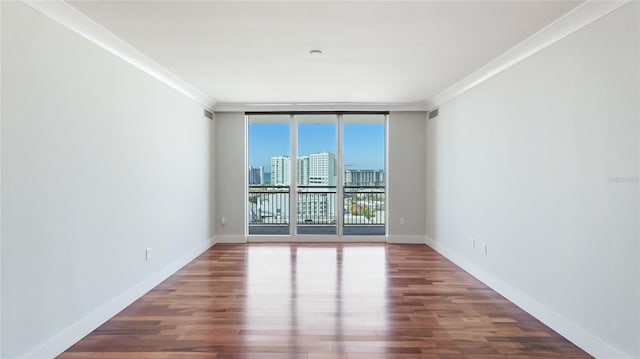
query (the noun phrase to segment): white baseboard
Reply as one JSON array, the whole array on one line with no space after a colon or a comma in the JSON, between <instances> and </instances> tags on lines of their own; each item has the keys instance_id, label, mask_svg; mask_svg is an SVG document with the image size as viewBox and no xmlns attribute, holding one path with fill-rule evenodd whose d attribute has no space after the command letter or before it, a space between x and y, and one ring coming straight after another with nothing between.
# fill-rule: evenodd
<instances>
[{"instance_id":1,"label":"white baseboard","mask_svg":"<svg viewBox=\"0 0 640 359\"><path fill-rule=\"evenodd\" d=\"M426 241L427 245L479 280L540 321L591 355L597 358L632 358L566 318L550 308L542 304L529 295L510 284L505 282L460 256L456 252L427 236Z\"/></svg>"},{"instance_id":2,"label":"white baseboard","mask_svg":"<svg viewBox=\"0 0 640 359\"><path fill-rule=\"evenodd\" d=\"M221 234L223 235L218 235L214 236L215 243L245 243L247 242L247 238L243 235L231 235Z\"/></svg>"},{"instance_id":3,"label":"white baseboard","mask_svg":"<svg viewBox=\"0 0 640 359\"><path fill-rule=\"evenodd\" d=\"M53 358L63 352L91 332L118 313L190 262L215 244L213 237L203 243L199 244L188 252L149 276L139 283L119 295L76 322L45 342L29 352L21 356L24 358Z\"/></svg>"},{"instance_id":4,"label":"white baseboard","mask_svg":"<svg viewBox=\"0 0 640 359\"><path fill-rule=\"evenodd\" d=\"M387 243L396 244L425 244L425 236L423 235L389 235L387 239Z\"/></svg>"}]
</instances>

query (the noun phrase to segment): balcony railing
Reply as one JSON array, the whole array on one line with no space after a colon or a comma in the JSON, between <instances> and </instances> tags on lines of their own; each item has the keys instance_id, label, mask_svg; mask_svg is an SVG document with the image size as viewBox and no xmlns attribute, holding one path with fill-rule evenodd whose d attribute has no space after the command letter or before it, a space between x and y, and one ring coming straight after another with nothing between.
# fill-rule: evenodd
<instances>
[{"instance_id":1,"label":"balcony railing","mask_svg":"<svg viewBox=\"0 0 640 359\"><path fill-rule=\"evenodd\" d=\"M342 213L337 212L336 203L337 195L335 186L298 186L296 197L298 234L335 234L335 227L338 220L338 215L342 215L344 227L344 234L384 234L385 218L385 186L343 186ZM251 185L249 189L249 234L289 234L290 202L290 186Z\"/></svg>"},{"instance_id":2,"label":"balcony railing","mask_svg":"<svg viewBox=\"0 0 640 359\"><path fill-rule=\"evenodd\" d=\"M289 225L289 207L290 186L249 186L249 194L248 198L249 212L249 224L272 225Z\"/></svg>"},{"instance_id":3,"label":"balcony railing","mask_svg":"<svg viewBox=\"0 0 640 359\"><path fill-rule=\"evenodd\" d=\"M335 225L337 220L336 211L336 186L297 186L297 202L298 226L311 225Z\"/></svg>"},{"instance_id":4,"label":"balcony railing","mask_svg":"<svg viewBox=\"0 0 640 359\"><path fill-rule=\"evenodd\" d=\"M371 186L367 187L357 186L344 186L344 226L356 225L360 226L365 225L385 225L385 207L386 203L385 198L385 186Z\"/></svg>"}]
</instances>

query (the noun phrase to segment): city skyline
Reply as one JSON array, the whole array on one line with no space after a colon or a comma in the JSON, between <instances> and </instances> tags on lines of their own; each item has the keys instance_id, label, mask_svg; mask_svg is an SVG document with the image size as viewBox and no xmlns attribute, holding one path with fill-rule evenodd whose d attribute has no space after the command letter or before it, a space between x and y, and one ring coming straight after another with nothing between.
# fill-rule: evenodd
<instances>
[{"instance_id":1,"label":"city skyline","mask_svg":"<svg viewBox=\"0 0 640 359\"><path fill-rule=\"evenodd\" d=\"M321 185L336 186L337 170L336 157L335 153L324 151L296 157L296 181L298 185ZM270 183L273 185L291 185L291 158L288 156L276 156L271 158L271 179Z\"/></svg>"},{"instance_id":2,"label":"city skyline","mask_svg":"<svg viewBox=\"0 0 640 359\"><path fill-rule=\"evenodd\" d=\"M383 124L345 124L343 132L343 147L344 169L384 170L385 148L385 130ZM249 166L256 168L263 166L265 173L270 173L271 157L284 156L290 157L290 124L249 124ZM298 157L323 152L336 153L336 124L298 124Z\"/></svg>"},{"instance_id":3,"label":"city skyline","mask_svg":"<svg viewBox=\"0 0 640 359\"><path fill-rule=\"evenodd\" d=\"M298 185L306 186L309 185L322 185L335 186L337 178L337 170L336 157L334 153L324 151L317 153L307 154L297 157L296 164L296 181ZM255 167L249 166L249 185L291 185L291 158L288 156L275 156L271 158L271 165L270 172L266 172L264 167ZM344 184L350 186L377 186L384 185L385 181L384 170L380 169L345 169L343 173Z\"/></svg>"}]
</instances>

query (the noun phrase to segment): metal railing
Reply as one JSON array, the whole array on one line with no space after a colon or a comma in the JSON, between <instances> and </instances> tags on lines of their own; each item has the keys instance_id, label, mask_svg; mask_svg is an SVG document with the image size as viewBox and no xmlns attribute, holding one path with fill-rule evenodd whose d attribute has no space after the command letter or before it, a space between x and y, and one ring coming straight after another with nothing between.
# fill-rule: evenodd
<instances>
[{"instance_id":1,"label":"metal railing","mask_svg":"<svg viewBox=\"0 0 640 359\"><path fill-rule=\"evenodd\" d=\"M299 226L310 225L336 225L336 186L297 186L297 204L298 220L297 222Z\"/></svg>"},{"instance_id":2,"label":"metal railing","mask_svg":"<svg viewBox=\"0 0 640 359\"><path fill-rule=\"evenodd\" d=\"M385 219L386 202L385 197L385 186L344 186L344 226L355 225L359 226L368 225L385 225Z\"/></svg>"},{"instance_id":3,"label":"metal railing","mask_svg":"<svg viewBox=\"0 0 640 359\"><path fill-rule=\"evenodd\" d=\"M249 224L272 225L285 225L289 223L289 206L290 186L278 186L258 185L256 186L249 186L249 194L248 198L249 212Z\"/></svg>"},{"instance_id":4,"label":"metal railing","mask_svg":"<svg viewBox=\"0 0 640 359\"><path fill-rule=\"evenodd\" d=\"M385 186L343 186L344 195L342 207L342 213L345 226L383 226L385 222ZM252 185L249 188L249 224L262 226L277 225L288 225L290 216L290 186ZM302 226L335 225L337 220L336 205L337 195L335 186L297 186L297 225Z\"/></svg>"}]
</instances>

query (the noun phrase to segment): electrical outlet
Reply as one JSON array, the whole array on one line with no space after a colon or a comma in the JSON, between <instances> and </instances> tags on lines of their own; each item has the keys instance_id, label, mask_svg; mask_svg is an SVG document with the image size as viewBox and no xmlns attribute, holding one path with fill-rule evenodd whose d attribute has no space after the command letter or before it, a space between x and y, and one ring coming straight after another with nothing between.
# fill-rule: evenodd
<instances>
[{"instance_id":1,"label":"electrical outlet","mask_svg":"<svg viewBox=\"0 0 640 359\"><path fill-rule=\"evenodd\" d=\"M221 216L221 224L223 224L223 225L227 223L227 218L223 216L222 218Z\"/></svg>"},{"instance_id":2,"label":"electrical outlet","mask_svg":"<svg viewBox=\"0 0 640 359\"><path fill-rule=\"evenodd\" d=\"M145 255L145 260L149 261L151 258L151 250L150 248L146 248Z\"/></svg>"},{"instance_id":3,"label":"electrical outlet","mask_svg":"<svg viewBox=\"0 0 640 359\"><path fill-rule=\"evenodd\" d=\"M484 255L488 254L487 253L487 245L485 242L482 246L482 250Z\"/></svg>"},{"instance_id":4,"label":"electrical outlet","mask_svg":"<svg viewBox=\"0 0 640 359\"><path fill-rule=\"evenodd\" d=\"M400 217L400 224L403 225L406 223L405 218L406 217Z\"/></svg>"}]
</instances>

